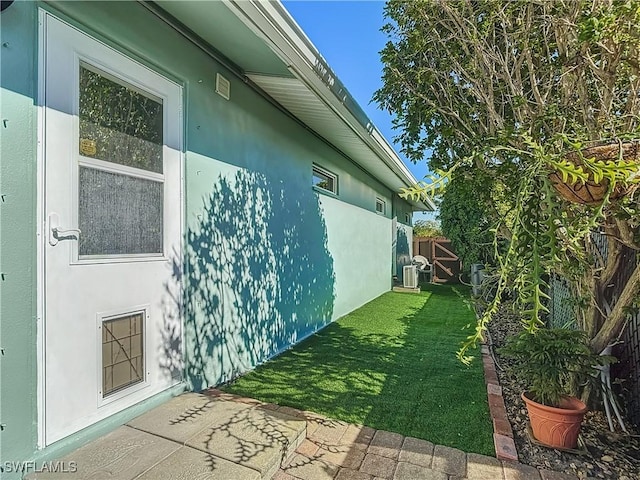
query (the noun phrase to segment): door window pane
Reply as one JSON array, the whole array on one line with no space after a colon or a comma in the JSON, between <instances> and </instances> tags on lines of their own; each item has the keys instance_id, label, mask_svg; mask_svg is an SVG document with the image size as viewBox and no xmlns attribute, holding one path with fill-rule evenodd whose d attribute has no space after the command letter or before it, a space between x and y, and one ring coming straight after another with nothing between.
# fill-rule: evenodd
<instances>
[{"instance_id":1,"label":"door window pane","mask_svg":"<svg viewBox=\"0 0 640 480\"><path fill-rule=\"evenodd\" d=\"M86 65L80 65L79 98L79 153L84 156L159 173L163 173L163 109L162 100L154 98L134 87L129 86L105 73Z\"/></svg>"},{"instance_id":2,"label":"door window pane","mask_svg":"<svg viewBox=\"0 0 640 480\"><path fill-rule=\"evenodd\" d=\"M149 254L163 254L163 183L99 170L94 168L80 167L79 174L79 228L81 232L79 239L79 256L96 255Z\"/></svg>"}]
</instances>

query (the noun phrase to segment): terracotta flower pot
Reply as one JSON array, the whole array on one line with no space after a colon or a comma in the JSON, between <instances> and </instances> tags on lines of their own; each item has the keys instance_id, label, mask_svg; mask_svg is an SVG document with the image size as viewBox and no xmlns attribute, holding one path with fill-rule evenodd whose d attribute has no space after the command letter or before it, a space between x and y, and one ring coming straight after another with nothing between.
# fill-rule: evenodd
<instances>
[{"instance_id":1,"label":"terracotta flower pot","mask_svg":"<svg viewBox=\"0 0 640 480\"><path fill-rule=\"evenodd\" d=\"M606 178L600 182L595 182L592 175L584 184L578 181L574 183L567 183L562 180L561 174L554 172L548 176L558 193L571 202L592 205L598 204L604 199L609 187L609 182ZM626 161L636 161L640 166L640 141L629 141L621 144L617 143L599 144L585 148L581 151L583 158L594 158L598 161L605 161L614 162L621 158ZM615 200L630 194L636 189L637 185L624 185L619 183L608 198ZM578 166L583 165L578 152L570 152L564 158Z\"/></svg>"},{"instance_id":2,"label":"terracotta flower pot","mask_svg":"<svg viewBox=\"0 0 640 480\"><path fill-rule=\"evenodd\" d=\"M527 397L527 392L524 392L521 396L526 405L533 434L536 440L553 448L572 449L576 447L582 421L587 409L586 405L578 399L573 397L566 397L562 402L560 408L553 407L541 404L534 401Z\"/></svg>"}]
</instances>

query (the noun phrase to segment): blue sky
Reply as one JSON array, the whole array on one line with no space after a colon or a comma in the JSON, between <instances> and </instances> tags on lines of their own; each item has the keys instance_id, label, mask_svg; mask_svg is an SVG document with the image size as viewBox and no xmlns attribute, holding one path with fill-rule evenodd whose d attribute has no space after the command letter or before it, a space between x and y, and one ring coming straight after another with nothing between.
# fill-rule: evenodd
<instances>
[{"instance_id":1,"label":"blue sky","mask_svg":"<svg viewBox=\"0 0 640 480\"><path fill-rule=\"evenodd\" d=\"M383 10L385 2L381 1L301 0L282 1L286 8L314 44L337 75L379 130L392 143L396 133L392 128L392 117L386 112L379 109L376 103L371 101L373 94L381 85L382 66L379 53L383 48L387 40L386 35L379 31L384 23ZM403 159L418 181L427 174L426 162L415 164L408 161L400 154ZM400 150L399 146L395 145L396 152Z\"/></svg>"}]
</instances>

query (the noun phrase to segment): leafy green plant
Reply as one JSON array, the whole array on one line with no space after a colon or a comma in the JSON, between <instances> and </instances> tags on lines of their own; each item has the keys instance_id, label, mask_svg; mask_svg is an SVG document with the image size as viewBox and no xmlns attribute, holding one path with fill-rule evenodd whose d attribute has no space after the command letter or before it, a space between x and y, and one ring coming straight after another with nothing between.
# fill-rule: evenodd
<instances>
[{"instance_id":1,"label":"leafy green plant","mask_svg":"<svg viewBox=\"0 0 640 480\"><path fill-rule=\"evenodd\" d=\"M606 365L616 360L612 357L593 354L590 350L586 333L581 330L560 329L541 329L534 333L523 331L519 334L508 338L506 345L499 350L503 356L516 360L512 368L517 378L526 385L532 400L550 406L558 407L565 396L578 396L582 388L590 383L599 381L597 366Z\"/></svg>"}]
</instances>

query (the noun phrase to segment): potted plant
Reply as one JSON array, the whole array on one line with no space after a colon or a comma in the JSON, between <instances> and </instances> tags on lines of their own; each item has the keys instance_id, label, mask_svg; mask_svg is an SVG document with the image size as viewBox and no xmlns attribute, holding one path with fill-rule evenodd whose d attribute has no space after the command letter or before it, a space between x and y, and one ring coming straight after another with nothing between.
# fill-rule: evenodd
<instances>
[{"instance_id":1,"label":"potted plant","mask_svg":"<svg viewBox=\"0 0 640 480\"><path fill-rule=\"evenodd\" d=\"M586 333L582 331L558 328L550 329L543 328L533 333L524 331L517 335L510 337L499 353L514 360L512 368L518 380L527 385L527 391L523 392L521 397L526 404L533 436L541 443L553 448L564 449L572 449L576 447L581 424L588 407L577 396L588 383L598 381L598 372L597 367L613 362L613 357L593 354L590 350Z\"/></svg>"}]
</instances>

